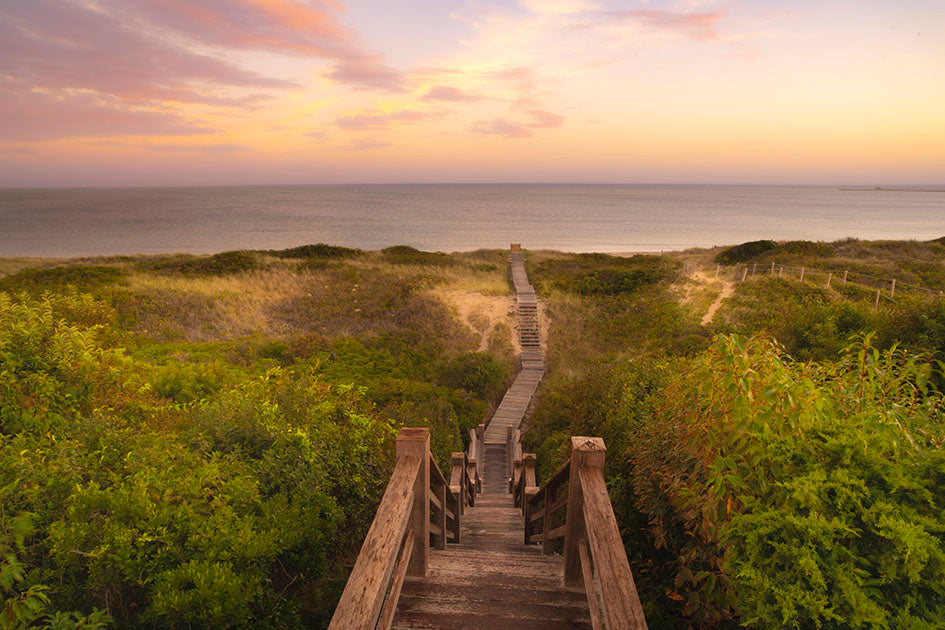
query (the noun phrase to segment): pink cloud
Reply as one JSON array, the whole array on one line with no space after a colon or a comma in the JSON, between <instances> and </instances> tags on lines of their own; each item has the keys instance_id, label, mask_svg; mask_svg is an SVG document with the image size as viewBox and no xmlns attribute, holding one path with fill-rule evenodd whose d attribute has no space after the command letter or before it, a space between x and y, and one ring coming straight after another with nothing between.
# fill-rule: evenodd
<instances>
[{"instance_id":1,"label":"pink cloud","mask_svg":"<svg viewBox=\"0 0 945 630\"><path fill-rule=\"evenodd\" d=\"M154 122L154 133L183 133L196 127L167 113L141 110L142 105L154 106L167 101L208 104L250 109L272 97L271 91L295 87L295 83L279 78L267 77L234 63L231 51L262 50L279 54L322 58L332 65L329 76L336 81L364 89L403 90L406 79L363 46L358 35L339 21L343 5L325 0L201 0L98 0L95 4L77 0L0 0L0 77L5 78L5 107L30 102L38 92L53 100L39 103L40 110L71 102L83 115L74 122L60 121L44 129L15 131L18 136L89 135L139 133L136 123ZM114 115L114 129L108 130L99 116L103 111L124 112L128 115ZM13 117L21 121L37 118L38 114L20 111ZM86 119L91 127L83 131L77 121ZM14 122L4 120L7 136ZM105 107L93 105L96 98L105 103Z\"/></svg>"},{"instance_id":2,"label":"pink cloud","mask_svg":"<svg viewBox=\"0 0 945 630\"><path fill-rule=\"evenodd\" d=\"M387 129L398 123L410 124L444 116L446 111L431 111L402 110L391 112L382 112L375 110L370 110L363 113L340 118L335 121L339 128L350 131L382 130Z\"/></svg>"},{"instance_id":3,"label":"pink cloud","mask_svg":"<svg viewBox=\"0 0 945 630\"><path fill-rule=\"evenodd\" d=\"M481 121L474 124L471 129L474 133L492 135L499 135L510 138L523 138L532 136L533 132L525 126L519 123L510 122L502 118L498 118L491 121Z\"/></svg>"},{"instance_id":4,"label":"pink cloud","mask_svg":"<svg viewBox=\"0 0 945 630\"><path fill-rule=\"evenodd\" d=\"M378 89L390 91L402 91L406 89L406 83L404 77L397 71L381 63L378 57L367 55L365 56L356 56L341 60L327 73L328 77L336 82L349 84L362 89Z\"/></svg>"},{"instance_id":5,"label":"pink cloud","mask_svg":"<svg viewBox=\"0 0 945 630\"><path fill-rule=\"evenodd\" d=\"M4 73L31 88L92 90L131 100L162 99L229 104L236 104L240 101L210 90L197 91L193 83L256 88L283 88L292 86L289 82L264 77L207 55L195 53L130 27L103 13L64 2L44 0L31 1L0 6L0 53Z\"/></svg>"},{"instance_id":6,"label":"pink cloud","mask_svg":"<svg viewBox=\"0 0 945 630\"><path fill-rule=\"evenodd\" d=\"M142 148L153 151L164 152L191 152L206 153L225 154L251 152L255 151L250 147L245 145L230 143L216 143L218 144L196 145L174 145L156 144L142 145Z\"/></svg>"},{"instance_id":7,"label":"pink cloud","mask_svg":"<svg viewBox=\"0 0 945 630\"><path fill-rule=\"evenodd\" d=\"M536 109L525 112L535 120L529 125L534 128L555 128L560 127L563 123L566 117L546 111Z\"/></svg>"},{"instance_id":8,"label":"pink cloud","mask_svg":"<svg viewBox=\"0 0 945 630\"><path fill-rule=\"evenodd\" d=\"M544 87L549 81L539 75L529 68L520 66L492 72L484 73L483 78L505 84L518 94L513 101L513 106L522 108L536 106L540 98L548 94L548 90Z\"/></svg>"},{"instance_id":9,"label":"pink cloud","mask_svg":"<svg viewBox=\"0 0 945 630\"><path fill-rule=\"evenodd\" d=\"M607 16L622 19L631 19L652 27L673 32L683 36L700 41L706 41L718 39L718 35L715 29L715 24L724 17L725 13L720 11L710 12L677 12L669 10L649 9L632 10L608 13Z\"/></svg>"},{"instance_id":10,"label":"pink cloud","mask_svg":"<svg viewBox=\"0 0 945 630\"><path fill-rule=\"evenodd\" d=\"M340 2L317 0L302 2L294 0L202 0L198 7L190 0L143 0L130 4L125 0L107 0L112 8L134 18L142 17L158 26L201 43L221 48L265 50L282 54L323 57L334 61L334 65L327 75L335 81L361 88L397 91L405 89L405 81L402 74L383 63L381 57L365 49L358 34L341 23L338 16L345 8Z\"/></svg>"},{"instance_id":11,"label":"pink cloud","mask_svg":"<svg viewBox=\"0 0 945 630\"><path fill-rule=\"evenodd\" d=\"M522 138L534 136L532 129L549 128L556 128L561 126L565 120L564 116L541 110L531 110L525 113L531 117L531 121L515 122L502 118L478 122L470 129L475 133L497 135L512 138Z\"/></svg>"},{"instance_id":12,"label":"pink cloud","mask_svg":"<svg viewBox=\"0 0 945 630\"><path fill-rule=\"evenodd\" d=\"M21 90L8 89L10 82L1 82L0 87L0 139L27 141L45 140L63 137L92 137L134 135L190 135L211 133L217 131L185 119L172 112L167 112L125 108L116 98L104 99L88 94L77 94L64 99L43 93L27 93Z\"/></svg>"},{"instance_id":13,"label":"pink cloud","mask_svg":"<svg viewBox=\"0 0 945 630\"><path fill-rule=\"evenodd\" d=\"M344 147L344 149L354 151L363 151L387 147L392 145L391 143L375 138L370 138L366 139L359 139Z\"/></svg>"},{"instance_id":14,"label":"pink cloud","mask_svg":"<svg viewBox=\"0 0 945 630\"><path fill-rule=\"evenodd\" d=\"M456 102L472 102L484 100L485 97L467 93L457 88L440 85L435 85L420 99L429 102L441 101Z\"/></svg>"}]
</instances>

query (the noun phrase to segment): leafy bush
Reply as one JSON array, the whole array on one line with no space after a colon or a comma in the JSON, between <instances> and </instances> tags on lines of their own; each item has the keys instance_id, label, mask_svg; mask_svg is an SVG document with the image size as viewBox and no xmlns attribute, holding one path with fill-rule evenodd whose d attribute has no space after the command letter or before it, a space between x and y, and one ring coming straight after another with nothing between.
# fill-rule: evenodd
<instances>
[{"instance_id":1,"label":"leafy bush","mask_svg":"<svg viewBox=\"0 0 945 630\"><path fill-rule=\"evenodd\" d=\"M267 254L281 258L349 258L357 256L361 254L361 250L345 247L328 245L323 243L317 243L280 250L267 250Z\"/></svg>"},{"instance_id":2,"label":"leafy bush","mask_svg":"<svg viewBox=\"0 0 945 630\"><path fill-rule=\"evenodd\" d=\"M412 247L403 245L384 248L381 252L382 259L386 262L395 264L414 265L449 266L457 263L446 254L439 252L427 252L416 249Z\"/></svg>"},{"instance_id":3,"label":"leafy bush","mask_svg":"<svg viewBox=\"0 0 945 630\"><path fill-rule=\"evenodd\" d=\"M5 291L12 294L24 291L35 295L45 291L60 291L71 285L77 291L87 292L109 284L113 284L125 278L125 272L117 267L96 265L69 265L65 266L46 268L27 268L13 274L0 278L0 291Z\"/></svg>"},{"instance_id":4,"label":"leafy bush","mask_svg":"<svg viewBox=\"0 0 945 630\"><path fill-rule=\"evenodd\" d=\"M254 252L242 250L217 253L210 256L197 256L186 254L156 257L139 262L138 267L143 270L167 274L178 274L188 276L217 275L227 275L245 272L262 268L262 264Z\"/></svg>"},{"instance_id":5,"label":"leafy bush","mask_svg":"<svg viewBox=\"0 0 945 630\"><path fill-rule=\"evenodd\" d=\"M657 283L664 278L665 274L657 270L645 269L624 270L620 269L601 269L581 273L569 283L569 288L583 295L615 295L623 293L630 293L645 285Z\"/></svg>"},{"instance_id":6,"label":"leafy bush","mask_svg":"<svg viewBox=\"0 0 945 630\"><path fill-rule=\"evenodd\" d=\"M87 328L69 324L56 317L53 300L48 297L36 301L27 299L15 304L6 293L0 293L0 434L27 431L45 432L54 427L91 412L94 407L119 394L128 377L122 373L125 362L122 351L101 349L96 342L97 327ZM77 310L84 307L80 298L59 300L61 302L78 301Z\"/></svg>"},{"instance_id":7,"label":"leafy bush","mask_svg":"<svg viewBox=\"0 0 945 630\"><path fill-rule=\"evenodd\" d=\"M509 373L498 361L488 354L476 352L464 354L452 359L442 368L439 380L441 384L456 389L463 389L485 399L490 400L497 398L503 393L509 384Z\"/></svg>"},{"instance_id":8,"label":"leafy bush","mask_svg":"<svg viewBox=\"0 0 945 630\"><path fill-rule=\"evenodd\" d=\"M766 252L776 249L777 245L774 241L768 240L760 240L747 242L727 248L715 256L715 262L722 264L733 264L748 261Z\"/></svg>"},{"instance_id":9,"label":"leafy bush","mask_svg":"<svg viewBox=\"0 0 945 630\"><path fill-rule=\"evenodd\" d=\"M926 391L931 366L894 348L883 353L871 347L869 336L849 347L839 362L799 365L784 360L777 347L763 339L720 338L702 357L670 367L659 391L649 396L647 419L631 428L628 455L635 505L649 522L648 533L657 549L665 550L664 565L651 567L652 575L668 572L673 578L665 587L680 601L682 613L703 624L738 618L744 626L768 628L933 628L945 617L945 506L942 410L942 397Z\"/></svg>"},{"instance_id":10,"label":"leafy bush","mask_svg":"<svg viewBox=\"0 0 945 630\"><path fill-rule=\"evenodd\" d=\"M833 247L827 243L802 240L796 240L779 243L775 249L775 254L780 255L782 254L817 257L829 257L833 255L834 251Z\"/></svg>"}]
</instances>

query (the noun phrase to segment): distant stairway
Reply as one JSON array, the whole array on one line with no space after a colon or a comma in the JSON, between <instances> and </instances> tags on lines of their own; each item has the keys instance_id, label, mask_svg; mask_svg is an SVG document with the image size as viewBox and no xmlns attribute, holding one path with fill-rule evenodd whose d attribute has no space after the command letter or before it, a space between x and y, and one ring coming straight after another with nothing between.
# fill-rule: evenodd
<instances>
[{"instance_id":1,"label":"distant stairway","mask_svg":"<svg viewBox=\"0 0 945 630\"><path fill-rule=\"evenodd\" d=\"M605 446L600 438L572 437L572 458L540 488L536 484L536 455L522 452L520 425L545 372L539 332L537 300L528 280L519 245L512 245L509 274L517 296L522 368L491 418L470 431L468 452L452 454L450 478L445 477L430 454L428 428L403 428L398 436L396 466L331 622L330 630L438 629L443 630L557 630L572 629L643 630L647 628L603 477Z\"/></svg>"}]
</instances>

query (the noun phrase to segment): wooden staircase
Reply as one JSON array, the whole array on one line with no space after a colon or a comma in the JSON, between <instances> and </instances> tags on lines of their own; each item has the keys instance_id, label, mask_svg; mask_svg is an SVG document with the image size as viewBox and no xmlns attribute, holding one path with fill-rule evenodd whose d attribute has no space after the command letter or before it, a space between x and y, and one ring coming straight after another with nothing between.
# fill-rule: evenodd
<instances>
[{"instance_id":1,"label":"wooden staircase","mask_svg":"<svg viewBox=\"0 0 945 630\"><path fill-rule=\"evenodd\" d=\"M484 629L512 628L541 630L592 629L586 595L563 589L561 557L542 555L540 547L523 543L521 510L513 507L512 495L483 495L462 522L462 543L448 545L446 550L431 552L426 578L408 578L403 587L392 627L398 629Z\"/></svg>"},{"instance_id":2,"label":"wooden staircase","mask_svg":"<svg viewBox=\"0 0 945 630\"><path fill-rule=\"evenodd\" d=\"M450 480L446 479L429 453L429 429L403 428L397 438L397 464L332 620L330 630L445 629L580 629L639 630L647 628L603 478L604 444L599 438L572 437L572 458L540 489L535 482L535 455L522 452L519 427L546 370L540 346L537 300L526 275L520 247L513 244L510 256L510 278L517 294L522 368L490 420L471 430L466 453L453 453Z\"/></svg>"}]
</instances>

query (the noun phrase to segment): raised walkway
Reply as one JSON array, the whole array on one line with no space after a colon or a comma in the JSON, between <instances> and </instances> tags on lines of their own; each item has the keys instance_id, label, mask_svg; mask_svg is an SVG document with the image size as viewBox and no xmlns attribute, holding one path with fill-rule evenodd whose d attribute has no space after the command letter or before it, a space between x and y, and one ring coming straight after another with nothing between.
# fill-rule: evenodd
<instances>
[{"instance_id":1,"label":"raised walkway","mask_svg":"<svg viewBox=\"0 0 945 630\"><path fill-rule=\"evenodd\" d=\"M560 630L571 629L646 630L646 624L603 478L605 448L601 438L572 437L572 458L540 488L536 485L535 454L522 453L519 428L544 374L536 294L528 279L519 245L512 245L509 274L516 293L522 368L490 420L471 432L468 452L453 454L449 480L443 475L429 451L429 429L403 428L397 438L397 464L331 623L330 630L440 629L445 630Z\"/></svg>"},{"instance_id":2,"label":"raised walkway","mask_svg":"<svg viewBox=\"0 0 945 630\"><path fill-rule=\"evenodd\" d=\"M537 297L534 288L529 282L520 248L513 244L509 258L511 282L516 295L518 333L522 350L520 357L522 367L484 431L484 470L481 495L462 521L460 543L448 546L447 550L431 552L427 577L420 579L406 579L392 628L490 629L509 628L544 630L591 628L586 595L563 590L561 559L542 554L540 546L524 544L522 509L515 506L509 483L512 472L508 468L509 432L519 428L545 372L539 329Z\"/></svg>"}]
</instances>

